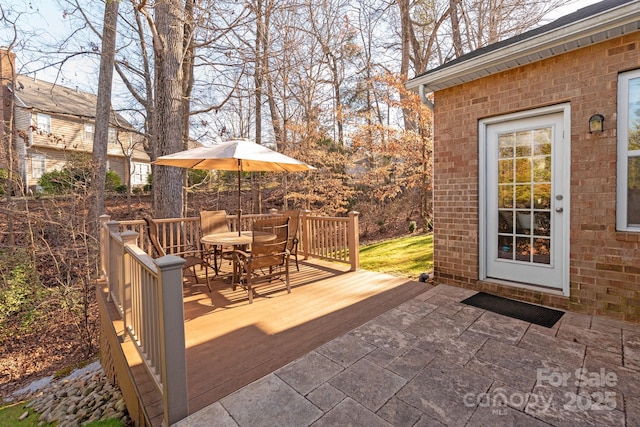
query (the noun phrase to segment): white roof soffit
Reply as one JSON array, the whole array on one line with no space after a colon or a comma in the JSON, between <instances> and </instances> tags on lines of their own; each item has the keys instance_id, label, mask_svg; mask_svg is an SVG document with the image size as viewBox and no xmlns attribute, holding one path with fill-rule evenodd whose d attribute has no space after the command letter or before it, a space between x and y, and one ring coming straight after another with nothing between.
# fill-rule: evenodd
<instances>
[{"instance_id":1,"label":"white roof soffit","mask_svg":"<svg viewBox=\"0 0 640 427\"><path fill-rule=\"evenodd\" d=\"M508 45L468 59L441 69L414 78L406 83L407 89L428 93L444 89L547 58L604 41L640 30L640 9L637 2L632 2L590 17Z\"/></svg>"}]
</instances>

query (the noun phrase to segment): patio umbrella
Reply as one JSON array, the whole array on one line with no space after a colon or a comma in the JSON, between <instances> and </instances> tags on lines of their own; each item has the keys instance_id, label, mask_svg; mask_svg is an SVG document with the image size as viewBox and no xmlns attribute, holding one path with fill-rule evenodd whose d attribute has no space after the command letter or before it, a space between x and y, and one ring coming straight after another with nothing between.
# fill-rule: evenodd
<instances>
[{"instance_id":1,"label":"patio umbrella","mask_svg":"<svg viewBox=\"0 0 640 427\"><path fill-rule=\"evenodd\" d=\"M195 148L159 157L152 163L159 165L180 167L192 169L215 170L237 171L238 175L238 231L240 231L241 208L240 210L241 194L240 184L242 172L262 172L266 171L281 172L310 171L316 168L303 162L272 150L247 139L234 139L210 146Z\"/></svg>"}]
</instances>

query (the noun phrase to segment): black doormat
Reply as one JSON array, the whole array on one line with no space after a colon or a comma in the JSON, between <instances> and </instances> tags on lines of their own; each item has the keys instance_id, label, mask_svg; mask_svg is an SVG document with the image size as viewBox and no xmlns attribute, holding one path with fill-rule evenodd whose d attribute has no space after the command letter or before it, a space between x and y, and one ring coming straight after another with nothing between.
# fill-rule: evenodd
<instances>
[{"instance_id":1,"label":"black doormat","mask_svg":"<svg viewBox=\"0 0 640 427\"><path fill-rule=\"evenodd\" d=\"M561 318L564 312L539 306L513 300L488 294L483 292L480 292L462 301L462 303L490 311L492 312L550 328Z\"/></svg>"}]
</instances>

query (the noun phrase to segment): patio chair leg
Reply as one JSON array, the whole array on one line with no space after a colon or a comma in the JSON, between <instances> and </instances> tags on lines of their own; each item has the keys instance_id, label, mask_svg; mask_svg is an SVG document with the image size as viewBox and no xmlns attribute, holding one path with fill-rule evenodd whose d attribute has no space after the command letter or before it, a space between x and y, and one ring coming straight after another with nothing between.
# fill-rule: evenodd
<instances>
[{"instance_id":1,"label":"patio chair leg","mask_svg":"<svg viewBox=\"0 0 640 427\"><path fill-rule=\"evenodd\" d=\"M289 259L287 258L285 262L286 263L285 268L285 276L287 292L291 294L291 290L289 276Z\"/></svg>"},{"instance_id":2,"label":"patio chair leg","mask_svg":"<svg viewBox=\"0 0 640 427\"><path fill-rule=\"evenodd\" d=\"M212 293L211 285L210 287L210 282L208 272L208 263L205 263L205 278L207 287L210 293L211 291Z\"/></svg>"}]
</instances>

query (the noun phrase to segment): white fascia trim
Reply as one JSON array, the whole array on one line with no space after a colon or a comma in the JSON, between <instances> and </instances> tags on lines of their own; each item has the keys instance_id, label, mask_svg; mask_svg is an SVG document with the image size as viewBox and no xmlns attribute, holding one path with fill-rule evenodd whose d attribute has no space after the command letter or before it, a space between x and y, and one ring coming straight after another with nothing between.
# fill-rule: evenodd
<instances>
[{"instance_id":1,"label":"white fascia trim","mask_svg":"<svg viewBox=\"0 0 640 427\"><path fill-rule=\"evenodd\" d=\"M543 59L601 42L607 39L640 30L640 14L637 1L598 15L547 32L467 60L460 63L412 80L407 83L407 88L413 90L419 90L427 93L443 89Z\"/></svg>"},{"instance_id":2,"label":"white fascia trim","mask_svg":"<svg viewBox=\"0 0 640 427\"><path fill-rule=\"evenodd\" d=\"M18 94L14 93L13 93L16 105L23 108L29 108L29 106L22 100Z\"/></svg>"}]
</instances>

